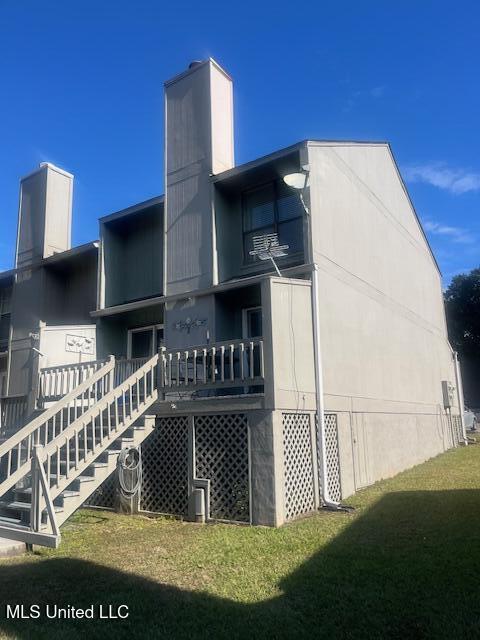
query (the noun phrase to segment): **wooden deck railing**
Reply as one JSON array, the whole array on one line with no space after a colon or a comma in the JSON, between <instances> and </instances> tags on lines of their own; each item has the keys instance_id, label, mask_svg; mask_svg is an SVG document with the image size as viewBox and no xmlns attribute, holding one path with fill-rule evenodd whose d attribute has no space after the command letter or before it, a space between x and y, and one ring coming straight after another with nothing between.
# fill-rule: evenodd
<instances>
[{"instance_id":1,"label":"wooden deck railing","mask_svg":"<svg viewBox=\"0 0 480 640\"><path fill-rule=\"evenodd\" d=\"M0 437L8 436L24 426L26 420L28 415L28 399L26 395L16 395L12 396L0 397Z\"/></svg>"},{"instance_id":2,"label":"wooden deck railing","mask_svg":"<svg viewBox=\"0 0 480 640\"><path fill-rule=\"evenodd\" d=\"M207 388L255 386L264 384L264 352L263 341L260 337L252 340L242 340L223 342L212 345L192 348L185 350L164 350L161 355L160 377L159 384L165 391L172 390L187 390Z\"/></svg>"},{"instance_id":3,"label":"wooden deck railing","mask_svg":"<svg viewBox=\"0 0 480 640\"><path fill-rule=\"evenodd\" d=\"M59 544L60 534L55 514L54 501L66 487L86 469L154 403L158 396L157 380L158 354L137 368L126 380L114 386L115 361L113 357L87 380L2 445L0 445L0 496L29 473L31 478L30 530L17 530L13 537L11 528L3 527L4 534L15 539L28 540L55 547ZM45 507L51 532L44 529L42 513ZM64 411L69 421L63 422ZM60 425L55 421L60 416Z\"/></svg>"},{"instance_id":4,"label":"wooden deck railing","mask_svg":"<svg viewBox=\"0 0 480 640\"><path fill-rule=\"evenodd\" d=\"M90 377L105 365L106 360L96 360L82 363L70 364L44 368L40 370L38 390L38 407L43 408L45 402L58 400L64 396Z\"/></svg>"},{"instance_id":5,"label":"wooden deck railing","mask_svg":"<svg viewBox=\"0 0 480 640\"><path fill-rule=\"evenodd\" d=\"M148 362L150 358L141 358L127 359L121 358L116 360L115 371L115 384L116 386L122 383L134 373L141 368Z\"/></svg>"},{"instance_id":6,"label":"wooden deck railing","mask_svg":"<svg viewBox=\"0 0 480 640\"><path fill-rule=\"evenodd\" d=\"M105 395L111 392L114 387L114 375L115 360L113 357L90 377L21 429L0 446L0 495L2 495L28 472L34 444L40 444L46 446L61 434L71 424L96 404Z\"/></svg>"},{"instance_id":7,"label":"wooden deck railing","mask_svg":"<svg viewBox=\"0 0 480 640\"><path fill-rule=\"evenodd\" d=\"M65 429L63 433L44 447L44 463L46 476L52 499L56 498L71 481L72 476L76 478L111 442L113 434L116 438L126 426L141 416L144 412L158 397L156 377L158 354L149 359L126 379L116 386L87 411ZM52 477L51 468L59 469L63 463L66 474L61 476L57 473Z\"/></svg>"}]
</instances>

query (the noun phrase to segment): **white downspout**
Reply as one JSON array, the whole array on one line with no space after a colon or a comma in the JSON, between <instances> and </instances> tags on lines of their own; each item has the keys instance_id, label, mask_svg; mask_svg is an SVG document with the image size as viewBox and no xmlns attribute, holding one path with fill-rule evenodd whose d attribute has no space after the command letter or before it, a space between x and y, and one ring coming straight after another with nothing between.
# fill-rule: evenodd
<instances>
[{"instance_id":1,"label":"white downspout","mask_svg":"<svg viewBox=\"0 0 480 640\"><path fill-rule=\"evenodd\" d=\"M468 445L468 441L466 431L464 414L465 408L464 408L463 385L459 361L458 357L458 353L454 350L453 354L455 374L456 385L459 408L460 412L460 416L462 431L462 435L465 445Z\"/></svg>"},{"instance_id":2,"label":"white downspout","mask_svg":"<svg viewBox=\"0 0 480 640\"><path fill-rule=\"evenodd\" d=\"M324 405L323 375L320 336L319 317L319 294L318 265L314 262L312 274L312 304L314 347L315 373L316 411L318 428L317 429L317 445L320 468L320 474L321 478L320 487L322 503L325 507L336 510L341 509L341 505L330 498L328 487L326 451L325 443L326 439L325 434Z\"/></svg>"},{"instance_id":3,"label":"white downspout","mask_svg":"<svg viewBox=\"0 0 480 640\"><path fill-rule=\"evenodd\" d=\"M328 487L325 426L324 411L323 371L320 339L319 290L318 266L314 261L314 254L312 240L312 230L310 210L306 202L309 185L309 164L302 164L302 170L306 176L304 185L300 192L300 199L305 212L308 229L308 240L309 244L308 251L310 259L313 263L312 276L312 286L311 290L314 352L315 386L317 427L316 431L320 484L320 494L322 506L334 510L350 510L350 509L331 499ZM290 185L297 189L297 185Z\"/></svg>"}]
</instances>

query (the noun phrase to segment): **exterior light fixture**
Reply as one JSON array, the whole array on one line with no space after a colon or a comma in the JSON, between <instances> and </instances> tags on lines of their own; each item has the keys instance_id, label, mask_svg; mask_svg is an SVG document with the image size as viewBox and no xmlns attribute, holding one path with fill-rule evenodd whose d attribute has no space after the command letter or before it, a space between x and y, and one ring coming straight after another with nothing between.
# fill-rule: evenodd
<instances>
[{"instance_id":1,"label":"exterior light fixture","mask_svg":"<svg viewBox=\"0 0 480 640\"><path fill-rule=\"evenodd\" d=\"M307 186L308 180L308 173L302 173L297 173L287 174L283 179L286 184L291 187L299 190L303 190Z\"/></svg>"},{"instance_id":2,"label":"exterior light fixture","mask_svg":"<svg viewBox=\"0 0 480 640\"><path fill-rule=\"evenodd\" d=\"M284 182L290 187L295 189L299 191L300 199L306 214L309 215L309 210L306 205L304 197L304 193L306 189L309 185L309 166L305 165L302 172L298 172L285 175L283 178Z\"/></svg>"}]
</instances>

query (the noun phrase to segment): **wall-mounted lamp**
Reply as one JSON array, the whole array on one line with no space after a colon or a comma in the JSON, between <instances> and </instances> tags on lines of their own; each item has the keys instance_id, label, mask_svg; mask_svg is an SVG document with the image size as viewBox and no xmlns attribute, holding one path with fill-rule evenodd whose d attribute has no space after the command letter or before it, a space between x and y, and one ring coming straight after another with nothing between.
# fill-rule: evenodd
<instances>
[{"instance_id":1,"label":"wall-mounted lamp","mask_svg":"<svg viewBox=\"0 0 480 640\"><path fill-rule=\"evenodd\" d=\"M307 215L310 213L308 208L306 205L304 197L304 193L306 189L309 185L309 164L302 167L303 171L294 173L288 174L283 177L284 182L289 186L299 191L300 199L302 203L304 209Z\"/></svg>"}]
</instances>

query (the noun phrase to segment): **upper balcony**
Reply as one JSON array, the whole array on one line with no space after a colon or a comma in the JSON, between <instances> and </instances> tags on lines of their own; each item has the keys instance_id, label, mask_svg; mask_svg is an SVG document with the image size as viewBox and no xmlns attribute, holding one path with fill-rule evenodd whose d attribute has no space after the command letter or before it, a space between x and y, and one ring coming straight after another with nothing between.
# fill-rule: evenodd
<instances>
[{"instance_id":1,"label":"upper balcony","mask_svg":"<svg viewBox=\"0 0 480 640\"><path fill-rule=\"evenodd\" d=\"M162 414L181 411L250 409L313 410L315 406L315 389L313 367L313 337L310 281L275 277L264 277L259 285L238 288L217 294L215 301L214 336L206 343L195 342L195 325L176 332L176 340L164 342L162 325L152 325L127 329L127 325L118 325L118 319L102 328L106 334L113 333L118 341L117 348L110 351L115 357L115 385L120 384L152 358L158 359L155 366L159 397L157 412ZM55 400L69 391L71 387L97 366L98 362L85 362L79 365L67 365L43 369L39 386L42 402ZM144 352L132 349L134 332L142 337L137 346L144 346ZM122 342L130 345L128 358L123 357ZM104 359L108 357L105 352L99 356Z\"/></svg>"},{"instance_id":2,"label":"upper balcony","mask_svg":"<svg viewBox=\"0 0 480 640\"><path fill-rule=\"evenodd\" d=\"M99 302L99 308L111 307L138 300L161 296L163 288L163 196L129 208L101 219L101 260Z\"/></svg>"},{"instance_id":3,"label":"upper balcony","mask_svg":"<svg viewBox=\"0 0 480 640\"><path fill-rule=\"evenodd\" d=\"M277 157L254 162L213 177L215 187L214 191L216 223L216 244L218 256L218 274L220 283L236 278L246 277L271 271L273 265L269 262L263 262L257 257L250 254L253 248L253 238L273 233L277 233L281 245L288 245L287 256L278 259L280 269L297 266L308 262L308 223L298 191L287 186L283 180L284 175L299 171L301 167L301 148L297 146L283 152Z\"/></svg>"}]
</instances>

